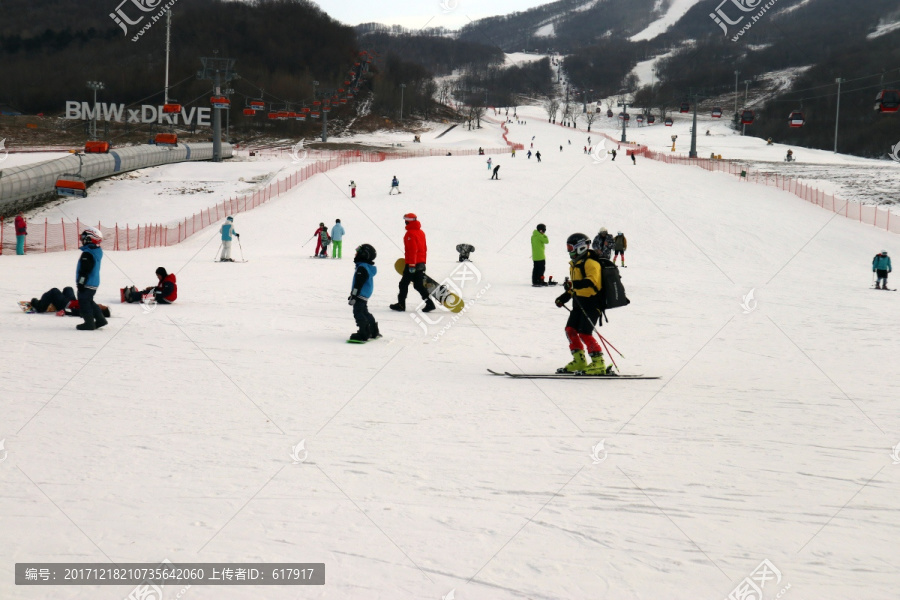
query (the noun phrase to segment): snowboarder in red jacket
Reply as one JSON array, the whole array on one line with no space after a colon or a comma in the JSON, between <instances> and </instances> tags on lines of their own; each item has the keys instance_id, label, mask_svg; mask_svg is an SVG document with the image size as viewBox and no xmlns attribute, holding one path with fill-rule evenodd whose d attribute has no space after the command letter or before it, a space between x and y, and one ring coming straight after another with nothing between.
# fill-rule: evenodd
<instances>
[{"instance_id":1,"label":"snowboarder in red jacket","mask_svg":"<svg viewBox=\"0 0 900 600\"><path fill-rule=\"evenodd\" d=\"M421 225L414 213L407 213L403 218L406 223L406 233L404 237L405 262L406 266L399 284L398 303L390 305L391 310L406 311L405 302L408 292L409 283L412 283L414 288L425 302L424 312L430 312L436 308L424 285L427 247L425 234L421 229Z\"/></svg>"}]
</instances>

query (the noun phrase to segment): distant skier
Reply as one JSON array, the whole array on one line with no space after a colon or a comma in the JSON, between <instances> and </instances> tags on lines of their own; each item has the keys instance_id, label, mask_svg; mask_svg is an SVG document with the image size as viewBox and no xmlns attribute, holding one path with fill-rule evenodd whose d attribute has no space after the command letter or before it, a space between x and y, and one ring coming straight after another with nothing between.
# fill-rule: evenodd
<instances>
[{"instance_id":1,"label":"distant skier","mask_svg":"<svg viewBox=\"0 0 900 600\"><path fill-rule=\"evenodd\" d=\"M511 157L514 158L515 158L516 154L516 149L514 148L512 148L511 153Z\"/></svg>"},{"instance_id":2,"label":"distant skier","mask_svg":"<svg viewBox=\"0 0 900 600\"><path fill-rule=\"evenodd\" d=\"M609 234L606 228L602 227L597 235L593 240L591 247L600 257L609 260L614 246L614 240L611 234Z\"/></svg>"},{"instance_id":3,"label":"distant skier","mask_svg":"<svg viewBox=\"0 0 900 600\"><path fill-rule=\"evenodd\" d=\"M16 240L16 255L25 255L25 246L27 234L27 224L23 216L23 212L19 211L14 221Z\"/></svg>"},{"instance_id":4,"label":"distant skier","mask_svg":"<svg viewBox=\"0 0 900 600\"><path fill-rule=\"evenodd\" d=\"M544 286L549 285L544 281L545 263L545 245L549 243L549 239L546 235L546 226L542 223L537 225L536 229L533 233L531 238L532 256L533 261L532 282L532 286Z\"/></svg>"},{"instance_id":5,"label":"distant skier","mask_svg":"<svg viewBox=\"0 0 900 600\"><path fill-rule=\"evenodd\" d=\"M87 227L81 234L80 238L82 245L76 272L77 299L83 323L76 325L77 330L96 330L108 324L98 305L93 300L100 283L100 272L103 255L103 251L100 245L103 239L102 233L95 227Z\"/></svg>"},{"instance_id":6,"label":"distant skier","mask_svg":"<svg viewBox=\"0 0 900 600\"><path fill-rule=\"evenodd\" d=\"M393 176L393 178L391 184L391 188L388 195L392 195L395 190L398 194L402 193L399 189L399 181L396 176Z\"/></svg>"},{"instance_id":7,"label":"distant skier","mask_svg":"<svg viewBox=\"0 0 900 600\"><path fill-rule=\"evenodd\" d=\"M354 181L352 179L349 185L351 192L351 198L355 198L356 196L356 189L357 187Z\"/></svg>"},{"instance_id":8,"label":"distant skier","mask_svg":"<svg viewBox=\"0 0 900 600\"><path fill-rule=\"evenodd\" d=\"M535 157L537 160L537 162L541 162L541 155L540 151L538 151L535 153Z\"/></svg>"},{"instance_id":9,"label":"distant skier","mask_svg":"<svg viewBox=\"0 0 900 600\"><path fill-rule=\"evenodd\" d=\"M634 166L635 165L636 167L636 153L633 149L631 152L630 150L630 155Z\"/></svg>"},{"instance_id":10,"label":"distant skier","mask_svg":"<svg viewBox=\"0 0 900 600\"><path fill-rule=\"evenodd\" d=\"M611 150L612 157L612 161L614 162L616 158L617 154L616 148Z\"/></svg>"},{"instance_id":11,"label":"distant skier","mask_svg":"<svg viewBox=\"0 0 900 600\"><path fill-rule=\"evenodd\" d=\"M222 243L222 252L220 258L220 262L235 262L231 258L231 250L232 238L240 238L239 234L234 231L233 216L228 216L225 223L220 227L220 231Z\"/></svg>"},{"instance_id":12,"label":"distant skier","mask_svg":"<svg viewBox=\"0 0 900 600\"><path fill-rule=\"evenodd\" d=\"M331 239L327 228L322 224L319 231L319 238L321 246L321 251L318 255L318 257L323 258L327 258L328 256L327 252Z\"/></svg>"},{"instance_id":13,"label":"distant skier","mask_svg":"<svg viewBox=\"0 0 900 600\"><path fill-rule=\"evenodd\" d=\"M331 235L331 239L333 244L332 253L332 258L342 258L342 238L345 232L340 219L336 219L335 224L332 228Z\"/></svg>"},{"instance_id":14,"label":"distant skier","mask_svg":"<svg viewBox=\"0 0 900 600\"><path fill-rule=\"evenodd\" d=\"M561 153L563 151L563 147L561 144L559 148L560 150Z\"/></svg>"},{"instance_id":15,"label":"distant skier","mask_svg":"<svg viewBox=\"0 0 900 600\"><path fill-rule=\"evenodd\" d=\"M421 225L414 213L408 213L403 216L406 224L406 233L404 237L405 267L399 286L398 302L389 306L393 311L406 311L405 303L410 282L426 303L423 312L430 312L436 308L424 285L424 279L426 268L427 247L425 234L421 229Z\"/></svg>"},{"instance_id":16,"label":"distant skier","mask_svg":"<svg viewBox=\"0 0 900 600\"><path fill-rule=\"evenodd\" d=\"M592 375L601 375L607 372L601 347L593 335L594 328L600 316L600 309L598 305L598 295L602 287L601 268L597 255L590 248L590 240L585 234L574 233L567 240L567 250L571 259L570 264L570 279L564 284L565 292L554 301L559 308L574 299L573 306L566 323L565 330L573 360L564 367L556 371L560 373L582 371ZM588 363L585 354L585 346L592 362Z\"/></svg>"},{"instance_id":17,"label":"distant skier","mask_svg":"<svg viewBox=\"0 0 900 600\"><path fill-rule=\"evenodd\" d=\"M789 149L786 154L785 161L787 162L791 162L794 160L793 155L793 150Z\"/></svg>"},{"instance_id":18,"label":"distant skier","mask_svg":"<svg viewBox=\"0 0 900 600\"><path fill-rule=\"evenodd\" d=\"M494 180L499 180L498 174L500 167L500 165L496 165L493 170L493 173L491 179Z\"/></svg>"},{"instance_id":19,"label":"distant skier","mask_svg":"<svg viewBox=\"0 0 900 600\"><path fill-rule=\"evenodd\" d=\"M873 272L877 274L877 279L875 289L880 289L887 290L887 283L888 275L892 270L890 256L889 258L887 250L883 250L880 254L878 254L873 258L872 267Z\"/></svg>"},{"instance_id":20,"label":"distant skier","mask_svg":"<svg viewBox=\"0 0 900 600\"><path fill-rule=\"evenodd\" d=\"M155 272L158 280L157 285L148 287L142 290L138 290L133 286L128 287L121 290L121 298L122 302L133 303L143 303L146 296L158 304L172 304L177 298L177 284L176 275L168 273L164 267L158 267Z\"/></svg>"},{"instance_id":21,"label":"distant skier","mask_svg":"<svg viewBox=\"0 0 900 600\"><path fill-rule=\"evenodd\" d=\"M627 240L623 233L624 232L619 231L614 239L614 253L615 251L613 262L615 263L620 254L621 256L621 261L622 267L625 267L624 260L625 251L627 248Z\"/></svg>"},{"instance_id":22,"label":"distant skier","mask_svg":"<svg viewBox=\"0 0 900 600\"><path fill-rule=\"evenodd\" d=\"M489 157L486 162L487 164L487 169L490 171L492 168L492 159Z\"/></svg>"},{"instance_id":23,"label":"distant skier","mask_svg":"<svg viewBox=\"0 0 900 600\"><path fill-rule=\"evenodd\" d=\"M363 244L356 248L356 253L353 259L356 267L351 288L351 292L347 303L353 307L353 315L359 331L350 335L350 341L361 342L382 337L379 331L377 323L369 311L367 304L372 295L374 288L374 277L378 271L374 263L376 256L375 248L368 244Z\"/></svg>"},{"instance_id":24,"label":"distant skier","mask_svg":"<svg viewBox=\"0 0 900 600\"><path fill-rule=\"evenodd\" d=\"M530 159L532 155L532 152L529 150L526 155L528 159Z\"/></svg>"}]
</instances>

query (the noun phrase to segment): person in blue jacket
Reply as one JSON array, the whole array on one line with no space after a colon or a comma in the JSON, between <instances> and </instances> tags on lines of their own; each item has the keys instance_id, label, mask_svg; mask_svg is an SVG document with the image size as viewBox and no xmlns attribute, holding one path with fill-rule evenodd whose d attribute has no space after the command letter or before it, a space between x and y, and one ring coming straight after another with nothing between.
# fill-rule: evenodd
<instances>
[{"instance_id":1,"label":"person in blue jacket","mask_svg":"<svg viewBox=\"0 0 900 600\"><path fill-rule=\"evenodd\" d=\"M877 274L877 280L875 289L882 289L887 290L887 281L888 275L891 271L891 261L887 250L883 250L880 254L878 254L873 258L872 267L873 272Z\"/></svg>"},{"instance_id":2,"label":"person in blue jacket","mask_svg":"<svg viewBox=\"0 0 900 600\"><path fill-rule=\"evenodd\" d=\"M356 267L348 303L353 307L353 314L359 330L350 336L349 342L363 343L370 339L375 339L381 337L377 323L368 310L367 303L374 290L374 277L377 271L374 261L376 254L375 248L368 244L363 244L356 248L356 253L354 260Z\"/></svg>"},{"instance_id":3,"label":"person in blue jacket","mask_svg":"<svg viewBox=\"0 0 900 600\"><path fill-rule=\"evenodd\" d=\"M222 243L222 251L220 259L220 262L234 262L231 256L231 246L233 237L240 238L239 234L234 231L233 216L228 216L225 223L221 226L220 230Z\"/></svg>"},{"instance_id":4,"label":"person in blue jacket","mask_svg":"<svg viewBox=\"0 0 900 600\"><path fill-rule=\"evenodd\" d=\"M332 258L342 258L342 238L345 232L340 219L336 219L335 224L332 228L331 234L332 244Z\"/></svg>"},{"instance_id":5,"label":"person in blue jacket","mask_svg":"<svg viewBox=\"0 0 900 600\"><path fill-rule=\"evenodd\" d=\"M77 264L76 275L77 299L81 315L85 322L76 326L77 330L95 330L106 325L107 321L94 299L95 294L100 284L100 273L103 251L100 245L103 239L102 233L96 228L88 227L81 233L82 253Z\"/></svg>"}]
</instances>

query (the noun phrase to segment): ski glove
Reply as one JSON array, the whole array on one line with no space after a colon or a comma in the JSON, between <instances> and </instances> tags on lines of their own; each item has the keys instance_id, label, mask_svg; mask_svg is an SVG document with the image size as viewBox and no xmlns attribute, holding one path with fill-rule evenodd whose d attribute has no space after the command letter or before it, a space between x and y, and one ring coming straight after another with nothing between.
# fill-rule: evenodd
<instances>
[{"instance_id":1,"label":"ski glove","mask_svg":"<svg viewBox=\"0 0 900 600\"><path fill-rule=\"evenodd\" d=\"M348 298L348 305L352 306L355 305L357 298L357 296L351 295Z\"/></svg>"},{"instance_id":2,"label":"ski glove","mask_svg":"<svg viewBox=\"0 0 900 600\"><path fill-rule=\"evenodd\" d=\"M234 234L236 238L240 238L240 235L237 233Z\"/></svg>"},{"instance_id":3,"label":"ski glove","mask_svg":"<svg viewBox=\"0 0 900 600\"><path fill-rule=\"evenodd\" d=\"M561 307L568 303L571 299L571 295L567 292L565 292L556 299L555 303L557 307Z\"/></svg>"},{"instance_id":4,"label":"ski glove","mask_svg":"<svg viewBox=\"0 0 900 600\"><path fill-rule=\"evenodd\" d=\"M572 289L573 285L572 281L567 278L564 282L563 285L564 291L565 289L567 293L568 292Z\"/></svg>"}]
</instances>

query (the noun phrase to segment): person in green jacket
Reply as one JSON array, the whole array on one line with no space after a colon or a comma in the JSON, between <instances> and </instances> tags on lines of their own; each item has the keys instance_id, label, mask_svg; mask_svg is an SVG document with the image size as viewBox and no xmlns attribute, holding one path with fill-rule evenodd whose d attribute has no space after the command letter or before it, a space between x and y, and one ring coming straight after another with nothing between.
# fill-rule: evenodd
<instances>
[{"instance_id":1,"label":"person in green jacket","mask_svg":"<svg viewBox=\"0 0 900 600\"><path fill-rule=\"evenodd\" d=\"M544 281L545 261L545 245L550 242L546 234L546 226L542 223L537 225L536 229L533 233L531 239L533 265L532 280L532 285L536 287L549 285Z\"/></svg>"}]
</instances>

